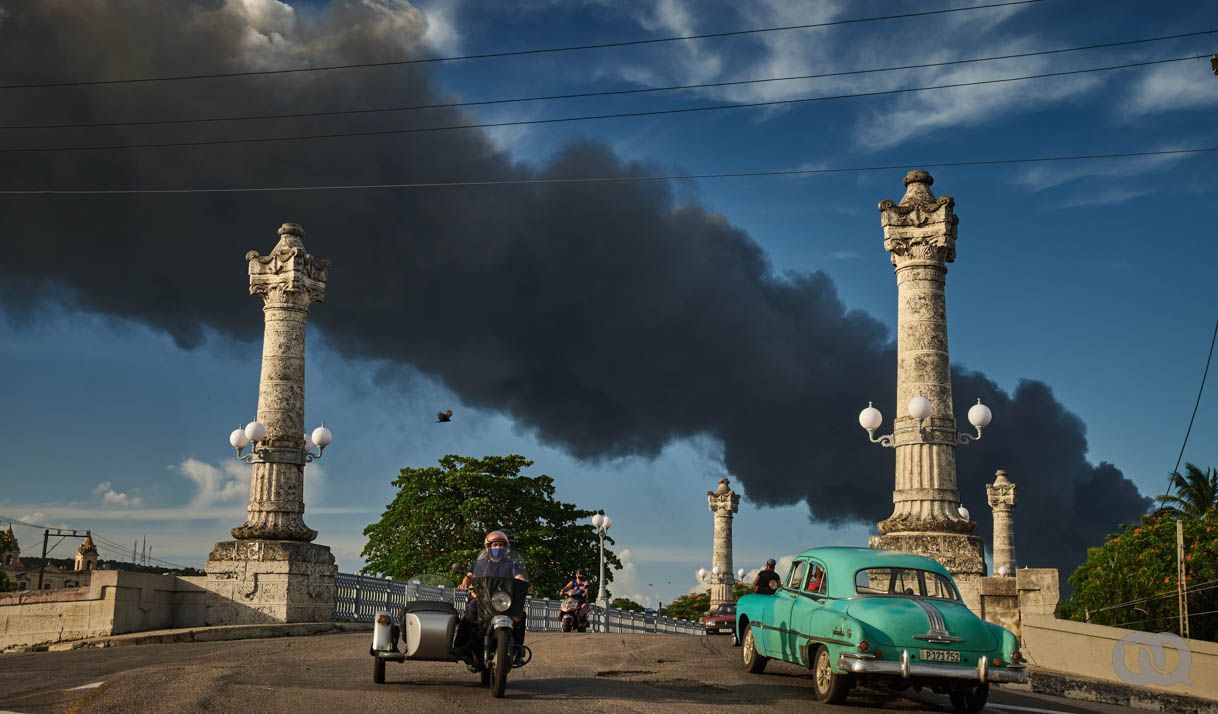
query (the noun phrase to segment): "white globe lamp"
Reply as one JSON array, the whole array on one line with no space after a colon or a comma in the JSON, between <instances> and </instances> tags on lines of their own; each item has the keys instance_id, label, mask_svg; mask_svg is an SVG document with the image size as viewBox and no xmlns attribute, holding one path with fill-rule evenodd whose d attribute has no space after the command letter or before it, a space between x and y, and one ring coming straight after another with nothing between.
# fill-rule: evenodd
<instances>
[{"instance_id":1,"label":"white globe lamp","mask_svg":"<svg viewBox=\"0 0 1218 714\"><path fill-rule=\"evenodd\" d=\"M880 411L872 406L870 401L867 408L861 411L858 418L860 426L870 433L879 428L882 423L882 415Z\"/></svg>"},{"instance_id":2,"label":"white globe lamp","mask_svg":"<svg viewBox=\"0 0 1218 714\"><path fill-rule=\"evenodd\" d=\"M266 435L266 427L258 421L251 421L244 427L244 433L247 439L252 442L257 442L263 439Z\"/></svg>"},{"instance_id":3,"label":"white globe lamp","mask_svg":"<svg viewBox=\"0 0 1218 714\"><path fill-rule=\"evenodd\" d=\"M908 412L910 416L916 420L920 421L924 420L930 416L932 412L932 405L929 399L920 395L912 398L908 404Z\"/></svg>"}]
</instances>

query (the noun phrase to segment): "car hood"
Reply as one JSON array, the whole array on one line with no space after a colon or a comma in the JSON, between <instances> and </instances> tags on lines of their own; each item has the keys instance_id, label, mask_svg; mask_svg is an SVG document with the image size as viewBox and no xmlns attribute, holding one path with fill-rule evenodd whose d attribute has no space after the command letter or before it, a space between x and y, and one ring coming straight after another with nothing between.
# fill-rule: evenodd
<instances>
[{"instance_id":1,"label":"car hood","mask_svg":"<svg viewBox=\"0 0 1218 714\"><path fill-rule=\"evenodd\" d=\"M860 598L851 602L846 609L847 614L886 636L897 647L925 647L938 648L946 646L956 649L978 652L988 652L998 647L999 643L985 623L962 603L923 598L879 596Z\"/></svg>"}]
</instances>

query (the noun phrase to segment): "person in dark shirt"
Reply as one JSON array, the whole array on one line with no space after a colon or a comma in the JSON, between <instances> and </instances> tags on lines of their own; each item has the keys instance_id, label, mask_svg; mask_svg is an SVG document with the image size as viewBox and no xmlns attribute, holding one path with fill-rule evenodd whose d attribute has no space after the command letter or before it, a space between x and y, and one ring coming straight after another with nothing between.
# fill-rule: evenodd
<instances>
[{"instance_id":1,"label":"person in dark shirt","mask_svg":"<svg viewBox=\"0 0 1218 714\"><path fill-rule=\"evenodd\" d=\"M474 578L481 577L494 577L513 578L528 582L527 571L523 563L511 556L511 548L510 541L506 533L500 530L495 530L487 534L484 540L484 549L465 576L458 588L468 590L472 585ZM513 625L513 634L516 645L524 645L525 625L523 620ZM472 596L467 605L466 620L471 623L476 622L476 604ZM522 662L523 657L522 650L517 649L515 656L516 663Z\"/></svg>"},{"instance_id":2,"label":"person in dark shirt","mask_svg":"<svg viewBox=\"0 0 1218 714\"><path fill-rule=\"evenodd\" d=\"M765 567L758 574L753 583L754 593L767 594L772 594L778 590L781 578L775 571L776 561L772 558L766 561Z\"/></svg>"}]
</instances>

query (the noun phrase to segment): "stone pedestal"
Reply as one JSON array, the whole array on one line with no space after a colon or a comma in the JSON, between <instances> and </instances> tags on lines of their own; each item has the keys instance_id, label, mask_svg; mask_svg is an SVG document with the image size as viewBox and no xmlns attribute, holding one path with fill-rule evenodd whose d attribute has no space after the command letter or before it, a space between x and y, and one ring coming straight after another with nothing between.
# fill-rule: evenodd
<instances>
[{"instance_id":1,"label":"stone pedestal","mask_svg":"<svg viewBox=\"0 0 1218 714\"><path fill-rule=\"evenodd\" d=\"M332 616L335 598L335 577L337 570L334 558L327 546L295 541L241 540L216 543L205 566L206 576L205 587L210 593L206 607L206 625L305 622L329 621Z\"/></svg>"}]
</instances>

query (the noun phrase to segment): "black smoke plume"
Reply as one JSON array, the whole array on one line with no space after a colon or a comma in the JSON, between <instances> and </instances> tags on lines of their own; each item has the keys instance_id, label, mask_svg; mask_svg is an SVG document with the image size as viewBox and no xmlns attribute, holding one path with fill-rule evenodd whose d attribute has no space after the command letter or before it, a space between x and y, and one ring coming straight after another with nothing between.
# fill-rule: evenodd
<instances>
[{"instance_id":1,"label":"black smoke plume","mask_svg":"<svg viewBox=\"0 0 1218 714\"><path fill-rule=\"evenodd\" d=\"M331 344L354 355L411 364L452 388L466 404L507 413L546 441L584 459L655 454L672 440L706 434L722 442L725 465L755 503L776 505L805 502L816 521L873 522L891 513L892 453L867 445L854 419L866 394L894 394L895 351L884 325L865 313L846 309L825 273L775 274L761 249L746 233L703 205L675 200L671 185L643 183L279 194L0 198L0 299L10 315L48 298L83 309L141 320L169 332L182 347L198 347L206 327L249 340L258 338L239 261L248 249L269 250L275 229L285 220L303 224L309 250L334 262L328 302L314 317ZM2 83L177 74L369 61L422 53L425 18L406 2L339 0L309 15L272 3L16 0L0 3L0 71ZM476 130L423 135L170 149L2 155L2 187L104 188L368 183L641 174L656 168L622 162L603 143L571 143L541 169L519 165ZM1117 523L1134 519L1149 504L1114 465L1087 463L1084 425L1039 382L1026 381L1008 395L983 375L956 371L957 415L979 396L1002 418L981 442L960 452L960 487L988 543L989 523L983 485L1002 466L1020 486L1017 552L1021 563L1072 569ZM444 99L422 66L242 79L0 91L0 122L5 124L192 117L430 103ZM146 142L455 124L470 120L455 109L393 115L197 125L3 132L5 147Z\"/></svg>"}]
</instances>

